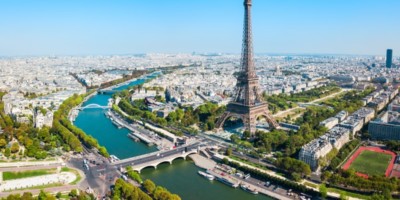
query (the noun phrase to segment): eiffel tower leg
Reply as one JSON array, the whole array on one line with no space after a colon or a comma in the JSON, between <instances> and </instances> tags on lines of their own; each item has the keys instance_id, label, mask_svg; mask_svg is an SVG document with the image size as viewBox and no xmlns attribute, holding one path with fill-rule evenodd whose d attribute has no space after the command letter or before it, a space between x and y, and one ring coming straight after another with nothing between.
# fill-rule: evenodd
<instances>
[{"instance_id":1,"label":"eiffel tower leg","mask_svg":"<svg viewBox=\"0 0 400 200\"><path fill-rule=\"evenodd\" d=\"M222 130L224 124L227 118L230 117L231 113L227 111L223 113L218 119L216 125L217 130Z\"/></svg>"},{"instance_id":2,"label":"eiffel tower leg","mask_svg":"<svg viewBox=\"0 0 400 200\"><path fill-rule=\"evenodd\" d=\"M256 130L255 131L254 120L251 115L247 114L243 114L245 115L242 115L242 119L244 126L245 131L249 131L252 134L254 134Z\"/></svg>"},{"instance_id":3,"label":"eiffel tower leg","mask_svg":"<svg viewBox=\"0 0 400 200\"><path fill-rule=\"evenodd\" d=\"M256 128L257 118L254 117L256 116L250 116L250 132L252 135L253 137L255 134L257 129Z\"/></svg>"},{"instance_id":4,"label":"eiffel tower leg","mask_svg":"<svg viewBox=\"0 0 400 200\"><path fill-rule=\"evenodd\" d=\"M277 128L279 127L279 123L277 123L277 122L272 116L269 112L266 112L262 114L266 119L266 120L271 128Z\"/></svg>"}]
</instances>

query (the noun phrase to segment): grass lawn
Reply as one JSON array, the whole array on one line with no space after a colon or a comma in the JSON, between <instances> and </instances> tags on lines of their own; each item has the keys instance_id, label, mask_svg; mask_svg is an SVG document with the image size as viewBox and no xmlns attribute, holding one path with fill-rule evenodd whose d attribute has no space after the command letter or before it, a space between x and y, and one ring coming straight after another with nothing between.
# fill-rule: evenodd
<instances>
[{"instance_id":1,"label":"grass lawn","mask_svg":"<svg viewBox=\"0 0 400 200\"><path fill-rule=\"evenodd\" d=\"M366 174L370 176L375 175L381 176L385 174L386 170L389 165L390 161L392 158L392 156L387 154L376 152L365 150L351 163L350 168L351 169L353 169L358 172Z\"/></svg>"},{"instance_id":2,"label":"grass lawn","mask_svg":"<svg viewBox=\"0 0 400 200\"><path fill-rule=\"evenodd\" d=\"M19 179L31 177L46 175L50 174L54 174L57 172L56 169L43 169L39 170L24 171L16 172L3 172L3 179L4 181L9 180Z\"/></svg>"},{"instance_id":3,"label":"grass lawn","mask_svg":"<svg viewBox=\"0 0 400 200\"><path fill-rule=\"evenodd\" d=\"M71 172L75 174L76 175L76 179L72 182L71 181L70 185L76 185L82 178L78 171L77 171L74 169L69 168L67 167L63 167L62 169L61 167L61 172Z\"/></svg>"},{"instance_id":4,"label":"grass lawn","mask_svg":"<svg viewBox=\"0 0 400 200\"><path fill-rule=\"evenodd\" d=\"M343 194L347 197L351 197L361 199L369 199L370 197L366 195L346 191L335 188L327 188L328 192L334 192L338 194Z\"/></svg>"},{"instance_id":5,"label":"grass lawn","mask_svg":"<svg viewBox=\"0 0 400 200\"><path fill-rule=\"evenodd\" d=\"M25 188L17 189L18 190L22 190L37 189L41 189L41 190L54 187L59 187L64 185L60 183L50 183L52 184L47 184L43 185L35 186ZM13 190L8 190L11 191L15 191Z\"/></svg>"},{"instance_id":6,"label":"grass lawn","mask_svg":"<svg viewBox=\"0 0 400 200\"><path fill-rule=\"evenodd\" d=\"M318 185L308 182L305 182L304 185L314 188L318 188Z\"/></svg>"}]
</instances>

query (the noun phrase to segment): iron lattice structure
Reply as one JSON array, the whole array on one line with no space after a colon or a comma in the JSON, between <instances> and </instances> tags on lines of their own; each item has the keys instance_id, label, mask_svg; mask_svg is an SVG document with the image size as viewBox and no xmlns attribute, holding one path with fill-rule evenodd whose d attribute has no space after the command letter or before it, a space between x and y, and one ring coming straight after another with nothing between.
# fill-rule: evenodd
<instances>
[{"instance_id":1,"label":"iron lattice structure","mask_svg":"<svg viewBox=\"0 0 400 200\"><path fill-rule=\"evenodd\" d=\"M251 14L252 0L244 0L244 6L245 10L244 21L243 39L240 69L239 75L237 77L237 82L233 99L227 106L227 110L218 120L216 124L217 128L222 128L225 121L231 117L236 117L242 119L246 130L250 131L250 133L254 134L256 130L256 124L257 118L261 116L265 117L270 126L276 128L280 125L277 123L269 112L267 103L262 100L258 82L259 80L256 74L253 57L252 27L251 24Z\"/></svg>"}]
</instances>

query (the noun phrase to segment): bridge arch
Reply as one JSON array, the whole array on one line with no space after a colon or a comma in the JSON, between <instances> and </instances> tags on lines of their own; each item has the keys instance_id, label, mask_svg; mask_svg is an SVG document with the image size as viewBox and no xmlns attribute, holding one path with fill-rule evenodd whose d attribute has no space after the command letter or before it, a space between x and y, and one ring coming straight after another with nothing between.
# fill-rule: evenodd
<instances>
[{"instance_id":1,"label":"bridge arch","mask_svg":"<svg viewBox=\"0 0 400 200\"><path fill-rule=\"evenodd\" d=\"M144 166L138 169L135 169L135 171L137 171L139 173L144 169L148 168L152 168L157 169L157 165L147 165L149 166Z\"/></svg>"},{"instance_id":2,"label":"bridge arch","mask_svg":"<svg viewBox=\"0 0 400 200\"><path fill-rule=\"evenodd\" d=\"M157 169L157 168L160 164L167 163L172 164L174 160L181 159L182 159L186 160L187 156L191 155L192 154L196 154L197 152L197 150L192 150L190 151L185 153L165 160L162 160L158 162L146 165L135 169L135 167L132 168L139 173L141 173L142 170L146 168L152 168Z\"/></svg>"},{"instance_id":3,"label":"bridge arch","mask_svg":"<svg viewBox=\"0 0 400 200\"><path fill-rule=\"evenodd\" d=\"M157 167L162 164L165 163L172 164L172 160L165 160L158 162L156 165Z\"/></svg>"},{"instance_id":4,"label":"bridge arch","mask_svg":"<svg viewBox=\"0 0 400 200\"><path fill-rule=\"evenodd\" d=\"M109 106L104 106L97 104L89 104L80 108L83 110L84 109L92 109L96 108L103 109L109 108Z\"/></svg>"}]
</instances>

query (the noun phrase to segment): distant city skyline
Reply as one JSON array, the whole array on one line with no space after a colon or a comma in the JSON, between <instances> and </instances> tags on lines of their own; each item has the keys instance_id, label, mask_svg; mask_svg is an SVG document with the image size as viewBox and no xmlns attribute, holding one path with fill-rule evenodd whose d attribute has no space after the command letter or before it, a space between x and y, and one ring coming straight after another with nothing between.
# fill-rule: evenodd
<instances>
[{"instance_id":1,"label":"distant city skyline","mask_svg":"<svg viewBox=\"0 0 400 200\"><path fill-rule=\"evenodd\" d=\"M176 0L114 1L98 0L81 1L75 0L53 1L47 0L39 1L18 0L0 2L0 56L61 55L100 55L150 53L189 53L194 52L241 53L241 35L243 16L243 0ZM400 49L400 27L396 25L396 20L400 19L400 14L397 10L400 5L400 0L331 0L326 1L304 0L253 0L253 23L254 45L255 53L286 54L331 54L376 55L385 56L387 49L393 49L393 56L398 58Z\"/></svg>"}]
</instances>

